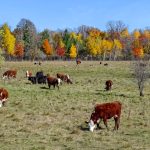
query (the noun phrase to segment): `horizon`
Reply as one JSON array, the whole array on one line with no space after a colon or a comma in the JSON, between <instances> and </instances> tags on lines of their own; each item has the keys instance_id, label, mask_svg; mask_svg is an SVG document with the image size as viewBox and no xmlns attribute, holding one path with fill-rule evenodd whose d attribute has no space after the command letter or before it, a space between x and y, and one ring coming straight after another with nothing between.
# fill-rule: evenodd
<instances>
[{"instance_id":1,"label":"horizon","mask_svg":"<svg viewBox=\"0 0 150 150\"><path fill-rule=\"evenodd\" d=\"M58 1L45 0L44 2L40 1L30 0L23 0L21 1L17 0L7 2L1 2L2 6L0 16L0 25L7 23L12 30L14 30L21 19L24 18L29 20L33 22L38 32L44 31L42 30L47 29L54 31L68 29L72 29L72 30L76 29L80 26L84 25L97 28L103 31L107 31L106 26L109 21L121 21L128 27L129 33L136 29L141 29L143 30L150 26L150 20L148 20L150 11L149 7L150 1L146 0L141 1L141 0L128 1L130 0L123 1L115 0L106 1L96 0L91 2L84 0L78 0L74 1L68 0L61 1L57 0Z\"/></svg>"}]
</instances>

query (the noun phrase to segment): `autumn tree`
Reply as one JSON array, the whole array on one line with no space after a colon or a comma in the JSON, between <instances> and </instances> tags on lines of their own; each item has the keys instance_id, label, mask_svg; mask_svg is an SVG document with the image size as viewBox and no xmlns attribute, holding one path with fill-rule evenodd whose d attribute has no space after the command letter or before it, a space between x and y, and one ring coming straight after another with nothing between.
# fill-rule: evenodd
<instances>
[{"instance_id":1,"label":"autumn tree","mask_svg":"<svg viewBox=\"0 0 150 150\"><path fill-rule=\"evenodd\" d=\"M14 55L18 58L23 58L24 54L24 48L23 43L20 42L19 44L19 42L15 44L15 50Z\"/></svg>"},{"instance_id":2,"label":"autumn tree","mask_svg":"<svg viewBox=\"0 0 150 150\"><path fill-rule=\"evenodd\" d=\"M70 58L76 58L77 54L77 50L75 46L75 45L72 44L71 48L70 49Z\"/></svg>"},{"instance_id":3,"label":"autumn tree","mask_svg":"<svg viewBox=\"0 0 150 150\"><path fill-rule=\"evenodd\" d=\"M63 42L64 41L59 41L59 43L57 47L56 48L56 52L58 56L63 57L65 53L65 46Z\"/></svg>"},{"instance_id":4,"label":"autumn tree","mask_svg":"<svg viewBox=\"0 0 150 150\"><path fill-rule=\"evenodd\" d=\"M100 32L101 34L100 30L93 28L94 29L90 29L88 33L89 33L89 34L86 40L86 46L89 52L89 54L91 54L93 56L97 56L97 55L101 54L100 44L101 40L101 38L100 34L101 36Z\"/></svg>"},{"instance_id":5,"label":"autumn tree","mask_svg":"<svg viewBox=\"0 0 150 150\"><path fill-rule=\"evenodd\" d=\"M49 39L45 39L42 46L43 48L44 53L48 56L52 55L52 47L48 40Z\"/></svg>"},{"instance_id":6,"label":"autumn tree","mask_svg":"<svg viewBox=\"0 0 150 150\"><path fill-rule=\"evenodd\" d=\"M15 42L16 40L14 36L11 32L7 24L4 24L1 29L2 34L0 35L2 35L1 38L2 42L1 40L1 48L5 51L6 55L12 56L14 53Z\"/></svg>"}]
</instances>

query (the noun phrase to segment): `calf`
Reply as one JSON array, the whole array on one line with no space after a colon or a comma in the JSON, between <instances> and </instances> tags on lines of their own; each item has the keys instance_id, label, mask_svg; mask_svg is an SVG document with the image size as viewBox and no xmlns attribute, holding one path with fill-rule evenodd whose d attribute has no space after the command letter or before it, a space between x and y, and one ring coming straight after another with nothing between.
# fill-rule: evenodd
<instances>
[{"instance_id":1,"label":"calf","mask_svg":"<svg viewBox=\"0 0 150 150\"><path fill-rule=\"evenodd\" d=\"M53 85L54 89L56 85L59 90L59 86L61 82L61 79L60 78L50 77L51 76L47 77L47 81L49 89L50 88L52 84Z\"/></svg>"},{"instance_id":2,"label":"calf","mask_svg":"<svg viewBox=\"0 0 150 150\"><path fill-rule=\"evenodd\" d=\"M57 73L56 75L58 79L59 78L63 81L68 83L69 85L69 83L72 84L72 82L68 74Z\"/></svg>"},{"instance_id":3,"label":"calf","mask_svg":"<svg viewBox=\"0 0 150 150\"><path fill-rule=\"evenodd\" d=\"M17 71L15 70L7 70L7 71L3 73L3 79L8 78L8 79L11 78L16 78Z\"/></svg>"},{"instance_id":4,"label":"calf","mask_svg":"<svg viewBox=\"0 0 150 150\"><path fill-rule=\"evenodd\" d=\"M8 98L8 91L6 89L2 88L0 88L0 107L4 106L4 105Z\"/></svg>"},{"instance_id":5,"label":"calf","mask_svg":"<svg viewBox=\"0 0 150 150\"><path fill-rule=\"evenodd\" d=\"M96 127L97 124L98 126L99 119L102 119L107 129L108 129L107 123L107 119L109 119L113 117L114 117L115 123L115 125L114 130L118 130L120 122L121 108L121 103L118 101L114 101L114 102L99 104L96 105L94 111L91 115L91 117L88 125L89 125L90 132L91 131L93 132L95 127Z\"/></svg>"},{"instance_id":6,"label":"calf","mask_svg":"<svg viewBox=\"0 0 150 150\"><path fill-rule=\"evenodd\" d=\"M107 80L105 83L106 87L104 88L108 91L111 90L113 83L111 80Z\"/></svg>"}]
</instances>

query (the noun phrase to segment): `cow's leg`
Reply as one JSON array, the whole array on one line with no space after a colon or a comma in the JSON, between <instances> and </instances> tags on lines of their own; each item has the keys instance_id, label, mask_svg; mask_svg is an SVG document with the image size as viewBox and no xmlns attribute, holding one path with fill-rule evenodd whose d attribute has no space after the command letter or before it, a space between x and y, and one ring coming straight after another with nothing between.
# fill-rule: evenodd
<instances>
[{"instance_id":1,"label":"cow's leg","mask_svg":"<svg viewBox=\"0 0 150 150\"><path fill-rule=\"evenodd\" d=\"M98 129L102 129L101 125L100 127L101 118L97 123L97 127Z\"/></svg>"},{"instance_id":2,"label":"cow's leg","mask_svg":"<svg viewBox=\"0 0 150 150\"><path fill-rule=\"evenodd\" d=\"M50 90L51 85L49 84L48 85Z\"/></svg>"},{"instance_id":3,"label":"cow's leg","mask_svg":"<svg viewBox=\"0 0 150 150\"><path fill-rule=\"evenodd\" d=\"M105 117L103 120L105 127L106 125L107 130L109 130L107 123L107 119Z\"/></svg>"},{"instance_id":4,"label":"cow's leg","mask_svg":"<svg viewBox=\"0 0 150 150\"><path fill-rule=\"evenodd\" d=\"M114 116L115 124L114 130L118 130L119 126L120 119L119 118L117 115Z\"/></svg>"}]
</instances>

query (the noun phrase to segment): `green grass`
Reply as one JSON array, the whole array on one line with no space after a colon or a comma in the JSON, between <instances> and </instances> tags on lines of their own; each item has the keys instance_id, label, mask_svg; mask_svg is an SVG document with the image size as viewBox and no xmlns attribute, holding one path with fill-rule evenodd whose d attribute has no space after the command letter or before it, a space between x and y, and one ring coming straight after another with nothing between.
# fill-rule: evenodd
<instances>
[{"instance_id":1,"label":"green grass","mask_svg":"<svg viewBox=\"0 0 150 150\"><path fill-rule=\"evenodd\" d=\"M149 125L150 117L150 86L149 82L146 83L144 91L145 96L141 98L138 91L136 81L132 76L131 67L131 62L109 62L108 66L101 65L96 61L82 62L82 64L77 67L74 61L66 62L60 62L43 62L42 66L37 66L30 62L7 62L0 68L1 74L8 69L18 69L17 79L5 80L0 79L0 85L9 91L9 99L5 107L0 108L0 149L5 150L82 150L98 150L102 149L111 150L148 150L150 147L150 123ZM122 102L123 106L119 131L113 132L114 123L113 119L108 120L109 131L106 130L105 126L101 123L103 130L94 130L93 133L87 130L87 125L84 123L89 119L95 104L100 103L113 101L114 100L118 100ZM26 70L31 70L34 74L38 71L43 70L45 75L49 73L52 76L56 76L56 72L61 72L68 73L73 80L73 84L71 85L64 84L60 86L60 90L56 89L48 89L48 85L32 85L25 77ZM114 84L112 91L108 92L104 91L105 83L104 82L109 79L113 80Z\"/></svg>"}]
</instances>

